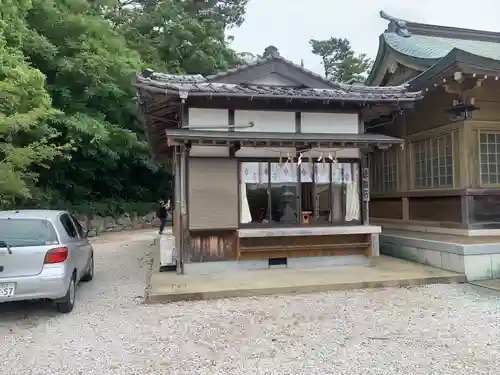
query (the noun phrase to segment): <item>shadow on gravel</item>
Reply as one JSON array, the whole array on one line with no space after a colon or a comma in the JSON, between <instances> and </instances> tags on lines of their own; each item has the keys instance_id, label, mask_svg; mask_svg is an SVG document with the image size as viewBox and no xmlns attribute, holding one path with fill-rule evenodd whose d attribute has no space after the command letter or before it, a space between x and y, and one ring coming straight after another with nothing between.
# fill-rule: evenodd
<instances>
[{"instance_id":1,"label":"shadow on gravel","mask_svg":"<svg viewBox=\"0 0 500 375\"><path fill-rule=\"evenodd\" d=\"M61 315L56 311L52 302L47 300L38 300L34 301L24 301L0 303L0 328L6 328L11 331L15 328L10 328L9 326L18 328L21 326L25 328L28 327L34 327L44 322L49 319Z\"/></svg>"},{"instance_id":2,"label":"shadow on gravel","mask_svg":"<svg viewBox=\"0 0 500 375\"><path fill-rule=\"evenodd\" d=\"M0 328L8 328L9 325L13 323L19 326L21 325L25 327L34 327L54 317L70 315L72 314L63 314L57 311L53 302L49 300L32 300L30 301L24 301L6 302L0 303ZM77 287L76 291L77 295L77 300L81 289L87 287L87 284L80 284Z\"/></svg>"}]
</instances>

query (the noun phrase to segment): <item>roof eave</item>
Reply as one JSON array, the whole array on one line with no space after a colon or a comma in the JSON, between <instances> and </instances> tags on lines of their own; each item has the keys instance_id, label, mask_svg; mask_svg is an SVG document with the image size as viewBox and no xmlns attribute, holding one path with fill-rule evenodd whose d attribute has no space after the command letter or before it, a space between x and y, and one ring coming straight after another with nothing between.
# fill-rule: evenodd
<instances>
[{"instance_id":1,"label":"roof eave","mask_svg":"<svg viewBox=\"0 0 500 375\"><path fill-rule=\"evenodd\" d=\"M441 37L445 38L462 39L493 42L500 43L500 33L496 32L461 28L446 26L427 24L406 21L406 25L408 29L412 34L419 35Z\"/></svg>"},{"instance_id":2,"label":"roof eave","mask_svg":"<svg viewBox=\"0 0 500 375\"><path fill-rule=\"evenodd\" d=\"M405 54L399 51L388 44L387 49L391 54L393 54L397 61L404 65L408 66L414 69L423 71L432 66L442 58L423 58Z\"/></svg>"},{"instance_id":3,"label":"roof eave","mask_svg":"<svg viewBox=\"0 0 500 375\"><path fill-rule=\"evenodd\" d=\"M186 145L221 146L225 147L237 144L241 147L291 147L302 146L310 148L319 147L332 148L336 147L349 148L356 148L389 146L402 144L404 141L401 139L380 135L367 133L359 134L333 134L327 133L315 134L266 132L266 133L234 131L201 131L182 129L169 129L165 131L170 146L179 145Z\"/></svg>"},{"instance_id":4,"label":"roof eave","mask_svg":"<svg viewBox=\"0 0 500 375\"><path fill-rule=\"evenodd\" d=\"M379 45L377 54L374 63L370 72L365 82L366 86L377 86L380 82L376 83L374 82L377 77L379 77L381 68L384 64L387 52L387 45L383 33L379 37Z\"/></svg>"},{"instance_id":5,"label":"roof eave","mask_svg":"<svg viewBox=\"0 0 500 375\"><path fill-rule=\"evenodd\" d=\"M253 94L225 93L216 93L194 92L190 92L188 96L207 97L233 97L253 99L253 98L270 99L308 100L327 101L366 103L379 102L387 103L408 102L413 102L420 99L418 98L365 98L343 97L328 97L306 96L285 96L281 95L259 94Z\"/></svg>"},{"instance_id":6,"label":"roof eave","mask_svg":"<svg viewBox=\"0 0 500 375\"><path fill-rule=\"evenodd\" d=\"M453 72L452 70L458 70L467 73L490 74L495 73L500 76L500 61L472 54L455 48L431 67L413 79L409 81L410 89L418 91L423 89L436 81Z\"/></svg>"},{"instance_id":7,"label":"roof eave","mask_svg":"<svg viewBox=\"0 0 500 375\"><path fill-rule=\"evenodd\" d=\"M379 38L379 49L372 69L365 83L367 86L379 86L387 70L388 60L392 57L398 62L413 69L423 71L432 66L441 59L425 59L402 53L390 45L385 38L385 34L381 34Z\"/></svg>"},{"instance_id":8,"label":"roof eave","mask_svg":"<svg viewBox=\"0 0 500 375\"><path fill-rule=\"evenodd\" d=\"M397 17L392 16L381 10L380 13L380 17L389 21L389 30L391 25L395 28L403 29L408 32L409 36L413 34L458 39L465 39L500 43L500 33L498 32L470 29L447 26L428 24L408 21Z\"/></svg>"},{"instance_id":9,"label":"roof eave","mask_svg":"<svg viewBox=\"0 0 500 375\"><path fill-rule=\"evenodd\" d=\"M343 94L328 93L329 90L322 90L318 93L313 94L306 92L302 93L298 92L294 93L278 93L254 91L239 92L237 91L202 91L193 90L188 87L184 88L178 84L171 85L167 82L157 82L153 80L139 77L134 85L142 96L145 92L162 94L167 97L176 98L182 93L187 94L183 97L206 97L210 98L215 97L261 99L305 100L309 101L336 102L340 103L344 102L359 103L393 103L412 102L422 99L421 93L415 92L408 93L405 87L398 88L396 87L378 89L362 86L355 86L339 85L338 90L343 90Z\"/></svg>"},{"instance_id":10,"label":"roof eave","mask_svg":"<svg viewBox=\"0 0 500 375\"><path fill-rule=\"evenodd\" d=\"M391 45L385 38L385 32L382 36L386 45L387 54L389 53L393 54L396 59L402 63L419 70L424 70L432 66L439 61L443 57L433 58L425 58L412 55L404 53Z\"/></svg>"},{"instance_id":11,"label":"roof eave","mask_svg":"<svg viewBox=\"0 0 500 375\"><path fill-rule=\"evenodd\" d=\"M189 97L205 97L209 98L214 97L241 98L246 98L250 100L255 99L274 99L297 100L319 101L328 102L347 102L363 104L366 103L394 103L394 104L406 102L414 102L422 99L422 96L394 98L370 98L348 97L328 97L306 96L284 96L280 95L258 94L221 93L193 92L189 92ZM151 91L164 94L168 97L178 97L180 93L176 90L155 87L150 87L146 88L142 86L136 85L145 91Z\"/></svg>"}]
</instances>

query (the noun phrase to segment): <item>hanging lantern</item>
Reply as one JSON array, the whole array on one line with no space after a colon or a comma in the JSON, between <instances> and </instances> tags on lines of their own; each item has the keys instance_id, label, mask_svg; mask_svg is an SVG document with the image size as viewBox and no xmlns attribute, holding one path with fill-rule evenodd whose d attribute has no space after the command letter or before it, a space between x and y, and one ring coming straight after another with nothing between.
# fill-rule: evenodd
<instances>
[{"instance_id":1,"label":"hanging lantern","mask_svg":"<svg viewBox=\"0 0 500 375\"><path fill-rule=\"evenodd\" d=\"M472 112L481 109L474 105L474 98L472 98L469 103L465 103L460 100L455 100L452 107L446 108L443 110L450 115L450 119L454 122L469 120L472 118Z\"/></svg>"}]
</instances>

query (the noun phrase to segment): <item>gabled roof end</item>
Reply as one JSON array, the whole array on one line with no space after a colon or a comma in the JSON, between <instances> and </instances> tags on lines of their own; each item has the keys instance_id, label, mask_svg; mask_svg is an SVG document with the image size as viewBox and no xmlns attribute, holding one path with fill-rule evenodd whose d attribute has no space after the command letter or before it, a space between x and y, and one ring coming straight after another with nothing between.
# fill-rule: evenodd
<instances>
[{"instance_id":1,"label":"gabled roof end","mask_svg":"<svg viewBox=\"0 0 500 375\"><path fill-rule=\"evenodd\" d=\"M405 20L389 15L385 11L380 11L380 18L390 21L386 32L391 32L403 37L409 37L412 35L421 35L438 37L456 39L462 39L493 42L500 43L500 33L496 32L470 29L421 23Z\"/></svg>"},{"instance_id":2,"label":"gabled roof end","mask_svg":"<svg viewBox=\"0 0 500 375\"><path fill-rule=\"evenodd\" d=\"M406 21L389 15L385 12L384 11L380 11L380 17L391 22L389 24L386 32L394 32L399 35L403 37L410 37L411 35L410 31L408 30L407 23Z\"/></svg>"}]
</instances>

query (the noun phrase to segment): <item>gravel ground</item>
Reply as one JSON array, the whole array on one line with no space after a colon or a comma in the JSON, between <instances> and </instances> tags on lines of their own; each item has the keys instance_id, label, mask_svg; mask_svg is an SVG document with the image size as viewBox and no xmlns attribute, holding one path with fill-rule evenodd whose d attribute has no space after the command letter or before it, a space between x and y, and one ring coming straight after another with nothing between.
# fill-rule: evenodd
<instances>
[{"instance_id":1,"label":"gravel ground","mask_svg":"<svg viewBox=\"0 0 500 375\"><path fill-rule=\"evenodd\" d=\"M58 315L45 303L0 305L0 374L51 374L119 375L132 374L173 374L178 375L239 374L337 374L413 374L497 374L500 357L500 297L492 292L470 286L437 285L422 287L340 292L310 295L266 297L147 306L143 304L152 234L146 232L139 236L126 235L124 241L117 243L117 238L95 242L96 272L94 281L79 288L76 310L69 315Z\"/></svg>"}]
</instances>

